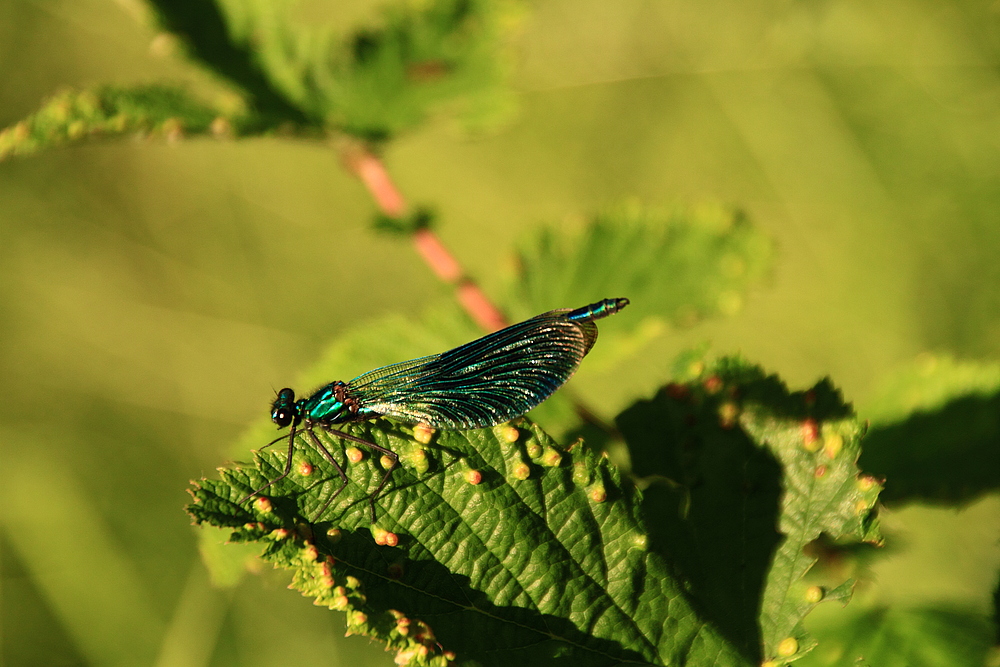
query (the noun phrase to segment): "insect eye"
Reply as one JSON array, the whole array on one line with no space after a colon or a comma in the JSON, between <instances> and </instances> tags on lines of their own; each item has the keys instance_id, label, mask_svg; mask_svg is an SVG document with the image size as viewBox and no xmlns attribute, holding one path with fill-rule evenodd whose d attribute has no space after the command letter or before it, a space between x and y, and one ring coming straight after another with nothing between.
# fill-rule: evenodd
<instances>
[{"instance_id":1,"label":"insect eye","mask_svg":"<svg viewBox=\"0 0 1000 667\"><path fill-rule=\"evenodd\" d=\"M283 409L275 410L272 414L272 421L281 428L286 427L290 425L293 418L291 413Z\"/></svg>"},{"instance_id":2,"label":"insect eye","mask_svg":"<svg viewBox=\"0 0 1000 667\"><path fill-rule=\"evenodd\" d=\"M296 412L294 408L294 392L290 389L283 389L279 393L272 407L272 412L271 416L272 420L280 429L289 426L295 419Z\"/></svg>"}]
</instances>

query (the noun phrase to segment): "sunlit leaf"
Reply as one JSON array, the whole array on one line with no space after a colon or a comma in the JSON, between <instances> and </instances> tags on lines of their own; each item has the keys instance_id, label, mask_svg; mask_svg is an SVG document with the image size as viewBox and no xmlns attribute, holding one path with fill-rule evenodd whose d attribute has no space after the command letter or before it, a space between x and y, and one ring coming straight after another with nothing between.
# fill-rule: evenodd
<instances>
[{"instance_id":1,"label":"sunlit leaf","mask_svg":"<svg viewBox=\"0 0 1000 667\"><path fill-rule=\"evenodd\" d=\"M195 501L188 508L196 521L233 528L233 540L261 542L265 560L293 571L293 586L322 605L347 612L348 631L375 637L397 652L399 663L445 665L447 656L484 665L537 664L599 665L644 664L750 665L699 614L663 556L650 549L640 514L640 496L604 458L579 445L570 450L561 448L531 423L465 432L439 431L428 446L415 442L411 429L382 421L349 427L350 432L397 451L403 464L377 502L378 523L370 525L367 498L384 475L385 463L367 452L360 462L347 464L350 485L317 517L318 512L341 483L334 469L311 446L298 446L292 475L268 488L263 499L238 504L250 490L277 476L285 463L283 451L258 453L255 465L224 471L222 480L203 480L193 491ZM323 434L320 439L343 461L342 446Z\"/></svg>"},{"instance_id":2,"label":"sunlit leaf","mask_svg":"<svg viewBox=\"0 0 1000 667\"><path fill-rule=\"evenodd\" d=\"M689 326L709 316L734 314L740 310L750 288L758 285L771 266L773 244L740 214L716 208L663 210L628 204L596 216L581 230L573 234L546 227L522 248L518 256L518 276L514 291L517 313L588 303L606 297L629 297L632 319L636 323L653 320L680 327Z\"/></svg>"},{"instance_id":3,"label":"sunlit leaf","mask_svg":"<svg viewBox=\"0 0 1000 667\"><path fill-rule=\"evenodd\" d=\"M222 480L202 480L188 509L196 521L233 529L233 541L263 543L263 558L293 571L293 585L322 604L346 612L349 630L378 638L412 664L435 664L451 653L486 664L509 664L511 659L600 665L634 661L643 664L758 664L763 656L795 658L812 647L800 620L823 599L845 599L851 583L828 589L809 586L801 579L815 560L805 548L823 533L836 541L879 541L873 508L880 486L855 468L861 428L835 390L824 382L807 392L790 393L778 379L738 360L723 360L708 370L689 363L696 376L625 412L619 420L638 473L661 478L642 495L606 460L581 443L563 448L529 422L481 430L436 432L429 443L411 427L382 420L349 426L348 431L399 453L402 465L378 499L376 524L370 524L368 499L383 477L388 461L362 448L352 451L324 432L317 435L347 471L349 482L342 492L339 474L304 436L297 441L291 476L266 488L262 499L238 503L248 493L280 475L286 461L283 443L255 455L255 463L223 471Z\"/></svg>"},{"instance_id":4,"label":"sunlit leaf","mask_svg":"<svg viewBox=\"0 0 1000 667\"><path fill-rule=\"evenodd\" d=\"M58 94L46 102L38 111L15 125L0 132L0 160L12 156L29 155L46 149L97 138L104 138L135 134L172 140L195 134L227 135L234 130L232 121L189 95L182 89L162 86L120 87L105 86L91 91L69 91Z\"/></svg>"}]
</instances>

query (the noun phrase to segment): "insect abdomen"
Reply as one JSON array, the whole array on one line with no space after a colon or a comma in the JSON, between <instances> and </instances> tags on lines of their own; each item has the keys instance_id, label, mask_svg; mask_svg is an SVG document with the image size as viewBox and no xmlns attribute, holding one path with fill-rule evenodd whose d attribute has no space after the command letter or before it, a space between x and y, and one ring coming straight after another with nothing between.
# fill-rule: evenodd
<instances>
[{"instance_id":1,"label":"insect abdomen","mask_svg":"<svg viewBox=\"0 0 1000 667\"><path fill-rule=\"evenodd\" d=\"M614 298L612 299L606 299L572 311L566 314L567 318L574 321L592 321L604 318L616 313L629 304L628 298Z\"/></svg>"}]
</instances>

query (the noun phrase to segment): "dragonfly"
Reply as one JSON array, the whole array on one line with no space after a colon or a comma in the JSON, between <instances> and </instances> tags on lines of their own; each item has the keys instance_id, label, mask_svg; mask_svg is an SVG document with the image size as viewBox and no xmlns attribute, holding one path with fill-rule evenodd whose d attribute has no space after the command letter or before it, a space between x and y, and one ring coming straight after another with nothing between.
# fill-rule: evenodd
<instances>
[{"instance_id":1,"label":"dragonfly","mask_svg":"<svg viewBox=\"0 0 1000 667\"><path fill-rule=\"evenodd\" d=\"M595 322L616 313L629 304L628 298L610 298L576 309L561 309L549 311L492 333L448 351L378 368L346 382L335 381L300 399L291 388L280 389L271 407L271 420L281 429L290 427L290 431L268 444L289 441L283 473L241 499L243 503L291 474L296 436L302 433L339 474L342 484L317 514L318 518L349 483L346 473L316 434L316 428L343 440L358 443L389 458L391 462L374 492L368 498L373 525L376 521L375 503L400 461L392 450L334 427L338 425L384 417L410 424L423 424L436 429L467 430L494 426L521 416L548 398L572 376L587 353L591 350L599 335Z\"/></svg>"}]
</instances>

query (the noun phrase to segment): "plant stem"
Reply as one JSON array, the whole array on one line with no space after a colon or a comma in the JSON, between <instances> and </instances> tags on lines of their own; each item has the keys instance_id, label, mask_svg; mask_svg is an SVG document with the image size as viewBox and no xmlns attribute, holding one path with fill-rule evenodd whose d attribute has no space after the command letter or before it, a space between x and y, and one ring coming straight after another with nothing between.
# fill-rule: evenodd
<instances>
[{"instance_id":1,"label":"plant stem","mask_svg":"<svg viewBox=\"0 0 1000 667\"><path fill-rule=\"evenodd\" d=\"M411 239L416 250L435 274L444 282L454 286L458 302L478 325L489 333L506 327L509 323L499 309L464 270L458 261L433 230L427 227L420 227L411 232ZM352 142L341 147L342 158L349 171L364 184L382 213L394 219L404 219L409 207L388 173L383 162L366 146ZM578 397L572 396L571 401L579 418L616 438L617 430L601 419Z\"/></svg>"},{"instance_id":2,"label":"plant stem","mask_svg":"<svg viewBox=\"0 0 1000 667\"><path fill-rule=\"evenodd\" d=\"M487 331L496 331L508 325L506 318L467 273L433 230L425 227L412 231L411 238L418 253L441 280L455 287L456 297L461 305L477 324ZM409 208L386 170L383 162L367 147L354 144L343 148L342 153L346 166L365 186L384 215L396 219L404 218Z\"/></svg>"}]
</instances>

